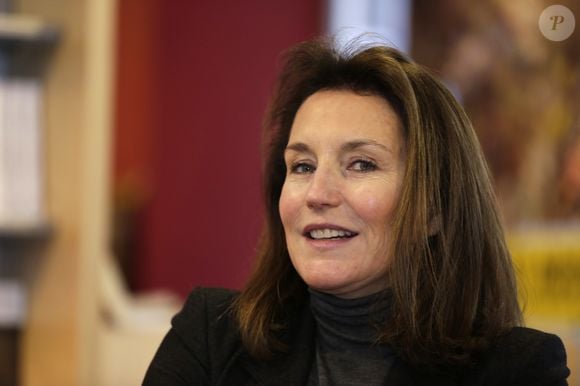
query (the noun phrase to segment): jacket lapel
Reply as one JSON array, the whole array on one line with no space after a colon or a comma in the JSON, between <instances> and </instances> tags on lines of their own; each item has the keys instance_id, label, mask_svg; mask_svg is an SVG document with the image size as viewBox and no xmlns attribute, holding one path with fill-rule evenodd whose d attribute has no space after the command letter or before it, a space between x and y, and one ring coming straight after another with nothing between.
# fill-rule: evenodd
<instances>
[{"instance_id":1,"label":"jacket lapel","mask_svg":"<svg viewBox=\"0 0 580 386\"><path fill-rule=\"evenodd\" d=\"M456 379L449 375L428 373L421 372L406 363L397 357L394 362L389 373L387 383L388 386L455 386L459 384Z\"/></svg>"},{"instance_id":2,"label":"jacket lapel","mask_svg":"<svg viewBox=\"0 0 580 386\"><path fill-rule=\"evenodd\" d=\"M287 346L286 352L276 354L274 358L268 361L258 361L252 358L246 353L242 354L240 358L240 363L251 376L254 382L247 385L290 386L306 386L311 367L315 362L315 323L312 315L309 311L309 303L305 302L304 308L297 310L294 321L289 323L289 328L282 334L281 339Z\"/></svg>"},{"instance_id":3,"label":"jacket lapel","mask_svg":"<svg viewBox=\"0 0 580 386\"><path fill-rule=\"evenodd\" d=\"M237 353L237 358L232 361L238 364L231 367L237 370L227 375L224 385L239 384L241 380L249 375L249 379L244 385L263 386L303 386L307 385L312 366L315 365L315 322L309 307L309 303L305 302L303 308L296 310L293 321L289 322L289 328L279 337L288 347L286 352L276 354L274 358L268 361L254 360L244 349ZM386 385L391 386L455 386L459 383L451 376L428 374L420 372L400 359L396 357L389 372Z\"/></svg>"}]
</instances>

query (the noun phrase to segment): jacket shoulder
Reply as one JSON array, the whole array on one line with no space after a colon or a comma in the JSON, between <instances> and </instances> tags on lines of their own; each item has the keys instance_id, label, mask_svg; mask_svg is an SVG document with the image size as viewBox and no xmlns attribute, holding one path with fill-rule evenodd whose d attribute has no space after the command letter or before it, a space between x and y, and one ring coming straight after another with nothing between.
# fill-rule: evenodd
<instances>
[{"instance_id":1,"label":"jacket shoulder","mask_svg":"<svg viewBox=\"0 0 580 386\"><path fill-rule=\"evenodd\" d=\"M172 329L198 358L201 362L206 364L210 373L220 370L242 346L239 337L239 331L232 315L231 308L232 303L238 295L237 291L219 288L196 288L189 295L182 309L172 320Z\"/></svg>"},{"instance_id":2,"label":"jacket shoulder","mask_svg":"<svg viewBox=\"0 0 580 386\"><path fill-rule=\"evenodd\" d=\"M189 337L199 340L204 339L202 332L210 333L214 330L226 329L231 331L233 327L233 320L231 316L230 308L238 293L232 290L220 288L204 288L200 287L192 290L180 312L172 319L172 327L184 335L194 334Z\"/></svg>"},{"instance_id":3,"label":"jacket shoulder","mask_svg":"<svg viewBox=\"0 0 580 386\"><path fill-rule=\"evenodd\" d=\"M480 373L486 380L485 384L502 385L567 385L566 380L570 372L566 364L566 354L563 343L558 336L533 329L520 327L515 327L499 338L490 350L482 356L479 366Z\"/></svg>"},{"instance_id":4,"label":"jacket shoulder","mask_svg":"<svg viewBox=\"0 0 580 386\"><path fill-rule=\"evenodd\" d=\"M228 309L235 298L238 294L238 292L233 290L222 288L211 288L199 287L192 290L188 296L186 301L181 311L178 315L182 315L186 317L192 317L196 320L196 315L199 316L201 310L207 313L223 312Z\"/></svg>"},{"instance_id":5,"label":"jacket shoulder","mask_svg":"<svg viewBox=\"0 0 580 386\"><path fill-rule=\"evenodd\" d=\"M238 331L230 310L232 302L238 294L234 291L222 289L198 288L190 293L182 309L172 320L172 327L161 343L148 369L143 384L149 386L161 386L192 384L214 384L227 364L241 351L242 346L238 337Z\"/></svg>"}]
</instances>

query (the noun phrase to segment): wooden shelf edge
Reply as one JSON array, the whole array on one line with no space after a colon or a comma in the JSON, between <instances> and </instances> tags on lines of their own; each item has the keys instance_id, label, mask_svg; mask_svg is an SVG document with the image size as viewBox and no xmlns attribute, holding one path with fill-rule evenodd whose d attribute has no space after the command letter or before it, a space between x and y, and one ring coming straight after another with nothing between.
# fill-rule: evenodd
<instances>
[{"instance_id":1,"label":"wooden shelf edge","mask_svg":"<svg viewBox=\"0 0 580 386\"><path fill-rule=\"evenodd\" d=\"M0 13L0 42L43 42L52 43L57 41L59 36L59 29L55 26L45 22L38 18L30 16L4 13Z\"/></svg>"},{"instance_id":2,"label":"wooden shelf edge","mask_svg":"<svg viewBox=\"0 0 580 386\"><path fill-rule=\"evenodd\" d=\"M20 226L12 225L4 225L0 224L0 243L9 242L42 242L51 239L54 233L54 228L51 224L45 223L40 223L40 224Z\"/></svg>"}]
</instances>

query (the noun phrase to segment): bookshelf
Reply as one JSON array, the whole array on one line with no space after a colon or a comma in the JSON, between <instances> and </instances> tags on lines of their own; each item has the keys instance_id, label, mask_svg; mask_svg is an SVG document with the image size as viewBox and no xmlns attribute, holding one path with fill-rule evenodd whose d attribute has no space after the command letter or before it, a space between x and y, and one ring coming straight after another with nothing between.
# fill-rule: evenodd
<instances>
[{"instance_id":1,"label":"bookshelf","mask_svg":"<svg viewBox=\"0 0 580 386\"><path fill-rule=\"evenodd\" d=\"M59 34L57 27L35 17L9 13L0 13L0 241L6 244L11 236L21 239L26 238L29 232L33 240L39 229L45 227L44 199L43 146L43 114L42 79Z\"/></svg>"},{"instance_id":2,"label":"bookshelf","mask_svg":"<svg viewBox=\"0 0 580 386\"><path fill-rule=\"evenodd\" d=\"M11 239L33 238L46 239L38 248L34 271L27 286L28 300L26 319L19 332L17 365L19 384L27 386L44 385L95 385L96 332L98 310L96 280L97 262L108 255L109 171L113 47L115 20L115 0L15 0L12 7L15 14L30 15L58 28L61 33L43 80L44 126L43 150L44 154L45 191L42 197L49 225L32 226L23 234L13 229L0 229L0 238L7 237ZM17 44L23 40L22 35L17 38L0 38L0 44ZM51 34L45 30L39 34L46 37Z\"/></svg>"},{"instance_id":3,"label":"bookshelf","mask_svg":"<svg viewBox=\"0 0 580 386\"><path fill-rule=\"evenodd\" d=\"M40 19L28 16L0 13L0 364L0 385L18 385L19 351L22 329L26 324L29 280L34 271L35 259L50 238L52 229L45 219L44 204L42 146L42 78L51 53L58 39L58 29Z\"/></svg>"}]
</instances>

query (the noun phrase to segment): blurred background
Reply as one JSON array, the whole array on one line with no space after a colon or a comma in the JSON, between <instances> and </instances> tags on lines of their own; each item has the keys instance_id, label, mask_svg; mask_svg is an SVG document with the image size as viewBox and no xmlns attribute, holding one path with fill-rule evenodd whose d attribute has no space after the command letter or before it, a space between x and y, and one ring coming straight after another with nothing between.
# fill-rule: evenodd
<instances>
[{"instance_id":1,"label":"blurred background","mask_svg":"<svg viewBox=\"0 0 580 386\"><path fill-rule=\"evenodd\" d=\"M580 385L580 279L580 32L571 25L580 14L580 1L558 1L571 12L542 14L553 3L543 0L438 0L281 0L215 1L207 0L0 0L0 385L139 385L151 357L187 293L195 286L241 287L249 273L262 221L260 147L261 122L280 63L280 54L293 44L325 33L338 34L341 43L364 32L373 32L431 69L455 94L472 118L490 167L505 220L510 247L516 263L527 325L559 334L566 344L572 385Z\"/></svg>"}]
</instances>

